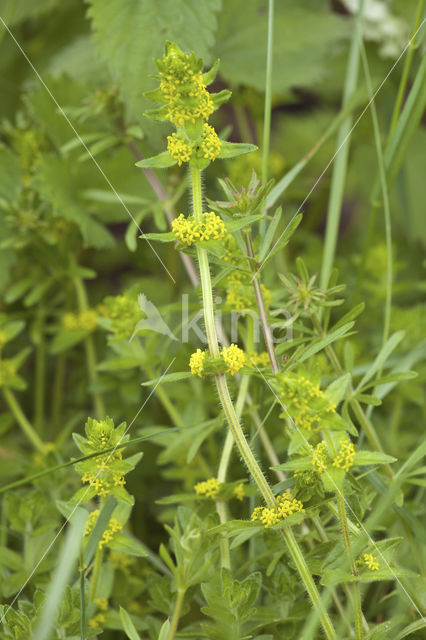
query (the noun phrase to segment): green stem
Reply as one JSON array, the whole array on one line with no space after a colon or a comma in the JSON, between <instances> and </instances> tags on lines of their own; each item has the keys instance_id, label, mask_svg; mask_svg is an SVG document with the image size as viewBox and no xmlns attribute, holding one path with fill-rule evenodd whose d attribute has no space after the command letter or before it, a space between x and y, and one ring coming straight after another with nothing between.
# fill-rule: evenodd
<instances>
[{"instance_id":1,"label":"green stem","mask_svg":"<svg viewBox=\"0 0 426 640\"><path fill-rule=\"evenodd\" d=\"M102 564L103 553L103 549L98 547L96 551L93 569L91 580L90 589L90 600L94 601L96 597L97 588Z\"/></svg>"},{"instance_id":2,"label":"green stem","mask_svg":"<svg viewBox=\"0 0 426 640\"><path fill-rule=\"evenodd\" d=\"M337 136L336 153L331 181L323 256L320 279L320 287L326 289L328 284L333 265L337 241L342 204L350 143L351 128L353 119L350 114L344 121L340 127ZM348 104L355 90L358 76L359 58L359 44L361 36L361 19L364 1L361 0L351 43L343 93L342 109Z\"/></svg>"},{"instance_id":3,"label":"green stem","mask_svg":"<svg viewBox=\"0 0 426 640\"><path fill-rule=\"evenodd\" d=\"M44 311L43 307L39 307L37 317L37 328L39 335L36 351L35 382L34 387L34 425L35 429L41 436L45 436L43 431L44 427L45 388L46 376L46 347L44 330L45 324Z\"/></svg>"},{"instance_id":4,"label":"green stem","mask_svg":"<svg viewBox=\"0 0 426 640\"><path fill-rule=\"evenodd\" d=\"M352 553L349 530L347 521L345 505L343 493L340 489L336 494L339 519L342 531L343 539L348 558L349 563L351 567L351 571L354 576L358 576L356 565ZM359 581L355 581L352 585L353 598L356 636L357 640L361 640L364 636L363 629L363 620L360 589Z\"/></svg>"},{"instance_id":5,"label":"green stem","mask_svg":"<svg viewBox=\"0 0 426 640\"><path fill-rule=\"evenodd\" d=\"M405 59L404 66L393 111L389 133L389 137L391 137L395 129L401 110L403 100L409 76L410 70L415 48L416 48L415 41L417 32L419 28L423 13L424 5L424 0L419 0L415 20L413 31L413 35L409 45Z\"/></svg>"},{"instance_id":6,"label":"green stem","mask_svg":"<svg viewBox=\"0 0 426 640\"><path fill-rule=\"evenodd\" d=\"M237 448L268 507L275 508L276 502L273 493L246 439L231 399L226 379L225 374L216 374L215 379L220 400L229 426L234 438ZM281 533L302 580L315 608L318 610L323 627L328 639L335 639L336 635L331 621L322 603L314 582L292 531L286 528ZM219 354L219 350L214 317L213 298L208 256L206 250L197 245L197 251L204 308L204 317L207 337L211 355L216 358ZM202 213L201 172L193 168L192 173L193 207L194 220L200 221Z\"/></svg>"},{"instance_id":7,"label":"green stem","mask_svg":"<svg viewBox=\"0 0 426 640\"><path fill-rule=\"evenodd\" d=\"M173 640L176 632L180 616L186 590L182 588L178 588L176 601L172 616L171 622L167 638L167 640Z\"/></svg>"},{"instance_id":8,"label":"green stem","mask_svg":"<svg viewBox=\"0 0 426 640\"><path fill-rule=\"evenodd\" d=\"M45 445L37 433L24 414L16 398L11 389L4 387L3 392L6 401L12 413L23 431L34 446L40 453L45 453Z\"/></svg>"},{"instance_id":9,"label":"green stem","mask_svg":"<svg viewBox=\"0 0 426 640\"><path fill-rule=\"evenodd\" d=\"M385 165L381 141L380 130L369 69L367 56L364 44L362 42L361 47L361 53L368 91L375 142L380 182L382 194L385 225L386 251L387 262L386 269L386 287L385 300L384 319L382 339L382 347L389 338L390 326L392 298L392 240L391 223L390 206ZM381 369L377 374L378 379L381 374Z\"/></svg>"},{"instance_id":10,"label":"green stem","mask_svg":"<svg viewBox=\"0 0 426 640\"><path fill-rule=\"evenodd\" d=\"M323 604L313 579L300 548L290 527L286 527L280 531L280 533L286 544L292 559L295 564L301 578L308 594L316 610L318 611L325 634L328 639L333 639L337 640L337 638L333 625Z\"/></svg>"},{"instance_id":11,"label":"green stem","mask_svg":"<svg viewBox=\"0 0 426 640\"><path fill-rule=\"evenodd\" d=\"M249 265L253 275L252 279L261 325L266 347L269 357L272 371L274 374L279 372L280 370L274 346L272 332L268 321L266 308L261 288L260 275L256 269L252 261L249 261ZM245 232L245 238L248 257L254 259L255 257L250 232Z\"/></svg>"},{"instance_id":12,"label":"green stem","mask_svg":"<svg viewBox=\"0 0 426 640\"><path fill-rule=\"evenodd\" d=\"M52 395L51 416L51 426L52 432L51 437L53 441L58 432L62 418L62 409L64 393L64 388L66 368L66 355L62 352L58 357L56 363L55 375L54 379Z\"/></svg>"},{"instance_id":13,"label":"green stem","mask_svg":"<svg viewBox=\"0 0 426 640\"><path fill-rule=\"evenodd\" d=\"M98 378L96 368L97 364L95 348L93 338L90 334L85 339L86 359L88 375L91 385L95 384ZM75 288L80 312L85 311L89 308L86 289L84 285L83 281L80 277L76 276L73 279L74 286ZM92 392L95 412L98 419L104 418L106 413L103 399L100 393L94 390Z\"/></svg>"},{"instance_id":14,"label":"green stem","mask_svg":"<svg viewBox=\"0 0 426 640\"><path fill-rule=\"evenodd\" d=\"M262 152L262 183L265 184L268 178L268 164L270 141L271 119L272 89L273 54L274 16L274 0L269 0L268 5L268 31L267 52L266 75L265 93L264 114Z\"/></svg>"},{"instance_id":15,"label":"green stem","mask_svg":"<svg viewBox=\"0 0 426 640\"><path fill-rule=\"evenodd\" d=\"M79 583L80 589L80 632L81 640L85 640L86 618L86 611L85 588L85 570L83 560L83 554L81 551L80 558L80 579Z\"/></svg>"}]
</instances>

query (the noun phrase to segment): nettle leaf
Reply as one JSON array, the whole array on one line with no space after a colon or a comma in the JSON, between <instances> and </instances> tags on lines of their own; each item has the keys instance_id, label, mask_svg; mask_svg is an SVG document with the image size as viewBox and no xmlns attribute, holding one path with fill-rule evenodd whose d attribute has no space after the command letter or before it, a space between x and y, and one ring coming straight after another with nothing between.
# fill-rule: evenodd
<instances>
[{"instance_id":1,"label":"nettle leaf","mask_svg":"<svg viewBox=\"0 0 426 640\"><path fill-rule=\"evenodd\" d=\"M0 144L0 201L3 199L9 202L12 202L16 200L22 188L22 179L23 173L19 159L9 148L2 144Z\"/></svg>"},{"instance_id":2,"label":"nettle leaf","mask_svg":"<svg viewBox=\"0 0 426 640\"><path fill-rule=\"evenodd\" d=\"M150 76L155 72L153 58L162 57L165 40L176 41L181 47L189 51L194 51L209 62L210 58L210 48L213 43L216 26L216 15L221 5L220 0L173 0L153 2L144 2L136 0L90 0L89 16L92 20L95 41L102 58L106 61L113 79L119 88L121 96L126 105L131 118L139 118L148 102L142 95L156 85Z\"/></svg>"},{"instance_id":3,"label":"nettle leaf","mask_svg":"<svg viewBox=\"0 0 426 640\"><path fill-rule=\"evenodd\" d=\"M352 22L331 12L327 0L306 0L302 3L298 0L282 0L275 6L274 26L275 30L272 87L274 93L283 93L295 86L317 86L329 73L329 61L339 52L342 42L349 34L352 28ZM263 0L228 0L223 6L219 20L214 54L221 58L221 76L233 85L251 86L259 91L264 92L265 80L267 30L268 13Z\"/></svg>"}]
</instances>

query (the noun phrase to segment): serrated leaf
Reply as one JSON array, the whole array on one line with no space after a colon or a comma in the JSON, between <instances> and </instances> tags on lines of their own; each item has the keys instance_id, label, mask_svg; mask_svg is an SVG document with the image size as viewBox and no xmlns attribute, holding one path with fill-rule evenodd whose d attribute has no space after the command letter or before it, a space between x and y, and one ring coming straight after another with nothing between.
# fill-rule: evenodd
<instances>
[{"instance_id":1,"label":"serrated leaf","mask_svg":"<svg viewBox=\"0 0 426 640\"><path fill-rule=\"evenodd\" d=\"M207 64L216 26L216 14L220 7L220 0L169 0L165 2L136 2L132 0L90 0L89 16L92 21L94 36L99 52L107 65L131 119L138 120L148 103L143 93L155 88L158 82L150 77L156 70L152 59L163 56L165 40L177 41L184 50L196 52L197 56L205 57Z\"/></svg>"}]
</instances>

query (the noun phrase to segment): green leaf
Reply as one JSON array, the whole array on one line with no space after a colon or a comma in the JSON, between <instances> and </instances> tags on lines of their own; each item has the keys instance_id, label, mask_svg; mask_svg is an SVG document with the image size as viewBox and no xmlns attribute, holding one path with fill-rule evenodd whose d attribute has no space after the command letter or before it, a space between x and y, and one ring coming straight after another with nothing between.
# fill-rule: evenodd
<instances>
[{"instance_id":1,"label":"green leaf","mask_svg":"<svg viewBox=\"0 0 426 640\"><path fill-rule=\"evenodd\" d=\"M141 383L143 387L144 386L154 386L160 383L176 382L181 380L186 379L192 376L191 372L177 372L169 374L164 375L154 379Z\"/></svg>"},{"instance_id":2,"label":"green leaf","mask_svg":"<svg viewBox=\"0 0 426 640\"><path fill-rule=\"evenodd\" d=\"M281 218L282 214L282 208L278 207L271 221L268 225L259 251L258 258L259 263L263 261L272 243L274 236L276 230Z\"/></svg>"},{"instance_id":3,"label":"green leaf","mask_svg":"<svg viewBox=\"0 0 426 640\"><path fill-rule=\"evenodd\" d=\"M149 233L139 236L140 239L147 240L152 240L161 242L165 243L172 242L176 240L176 237L173 232L164 232L160 233Z\"/></svg>"},{"instance_id":4,"label":"green leaf","mask_svg":"<svg viewBox=\"0 0 426 640\"><path fill-rule=\"evenodd\" d=\"M147 91L154 88L159 83L150 77L156 70L152 59L162 57L165 40L177 41L184 50L193 51L208 61L216 27L216 14L220 8L220 0L171 0L156 2L135 2L135 0L90 0L89 17L91 18L95 41L101 56L107 64L113 80L118 88L131 120L139 119L147 103L143 95Z\"/></svg>"},{"instance_id":5,"label":"green leaf","mask_svg":"<svg viewBox=\"0 0 426 640\"><path fill-rule=\"evenodd\" d=\"M380 452L374 451L357 451L354 458L353 465L356 466L364 466L382 464L390 464L398 460L392 456Z\"/></svg>"},{"instance_id":6,"label":"green leaf","mask_svg":"<svg viewBox=\"0 0 426 640\"><path fill-rule=\"evenodd\" d=\"M351 375L348 373L339 378L329 385L325 391L325 394L329 400L337 406L341 401L343 399L349 384L351 380Z\"/></svg>"},{"instance_id":7,"label":"green leaf","mask_svg":"<svg viewBox=\"0 0 426 640\"><path fill-rule=\"evenodd\" d=\"M311 87L319 85L331 74L330 64L334 56L340 52L342 44L351 30L352 22L347 16L343 17L330 11L328 3L315 0L281 0L275 4L274 17L274 29L275 33L273 50L272 93L280 95L289 92L294 86ZM221 59L221 77L234 86L249 86L261 92L265 91L265 78L268 11L263 0L234 0L230 2L224 2L218 25L214 55Z\"/></svg>"},{"instance_id":8,"label":"green leaf","mask_svg":"<svg viewBox=\"0 0 426 640\"><path fill-rule=\"evenodd\" d=\"M40 620L32 637L35 640L45 640L50 637L50 634L55 625L63 593L71 578L72 574L75 570L84 530L88 514L86 510L79 508L74 514L71 522L63 545L59 555L55 571L47 590L47 596L42 611Z\"/></svg>"},{"instance_id":9,"label":"green leaf","mask_svg":"<svg viewBox=\"0 0 426 640\"><path fill-rule=\"evenodd\" d=\"M116 533L112 539L107 545L110 549L124 553L128 555L140 557L147 557L148 553L143 545L137 540L128 536L118 533Z\"/></svg>"},{"instance_id":10,"label":"green leaf","mask_svg":"<svg viewBox=\"0 0 426 640\"><path fill-rule=\"evenodd\" d=\"M141 640L140 636L137 631L133 623L129 614L124 608L120 606L120 618L122 625L123 629L130 640Z\"/></svg>"},{"instance_id":11,"label":"green leaf","mask_svg":"<svg viewBox=\"0 0 426 640\"><path fill-rule=\"evenodd\" d=\"M135 166L142 168L167 168L175 165L178 162L170 155L169 151L164 151L154 156L139 161L135 163Z\"/></svg>"},{"instance_id":12,"label":"green leaf","mask_svg":"<svg viewBox=\"0 0 426 640\"><path fill-rule=\"evenodd\" d=\"M218 158L224 159L228 159L236 157L240 155L246 154L256 150L257 148L255 145L247 143L233 143L221 140L222 145Z\"/></svg>"},{"instance_id":13,"label":"green leaf","mask_svg":"<svg viewBox=\"0 0 426 640\"><path fill-rule=\"evenodd\" d=\"M78 196L81 186L81 176L75 165L70 159L62 158L52 153L44 153L37 165L37 172L36 177L41 195L50 202L56 215L76 224L81 233L86 246L100 249L111 248L114 244L113 237L104 225L94 219L91 215L86 212L86 206ZM84 171L88 171L87 166Z\"/></svg>"},{"instance_id":14,"label":"green leaf","mask_svg":"<svg viewBox=\"0 0 426 640\"><path fill-rule=\"evenodd\" d=\"M327 336L316 341L314 341L307 347L301 350L300 354L297 355L297 360L299 363L304 361L309 358L316 353L320 351L333 342L341 338L348 333L354 324L354 322L350 322L335 330L331 331Z\"/></svg>"},{"instance_id":15,"label":"green leaf","mask_svg":"<svg viewBox=\"0 0 426 640\"><path fill-rule=\"evenodd\" d=\"M248 216L234 219L231 221L225 223L227 230L232 233L236 231L251 225L255 222L259 220L263 217L263 214L258 214L254 215Z\"/></svg>"},{"instance_id":16,"label":"green leaf","mask_svg":"<svg viewBox=\"0 0 426 640\"><path fill-rule=\"evenodd\" d=\"M3 199L9 202L13 202L17 199L22 187L22 181L23 173L18 156L2 143L0 143L0 201Z\"/></svg>"},{"instance_id":17,"label":"green leaf","mask_svg":"<svg viewBox=\"0 0 426 640\"><path fill-rule=\"evenodd\" d=\"M165 640L169 637L170 625L170 621L168 618L163 624L160 630L159 637L158 635L158 640Z\"/></svg>"},{"instance_id":18,"label":"green leaf","mask_svg":"<svg viewBox=\"0 0 426 640\"><path fill-rule=\"evenodd\" d=\"M355 393L356 393L374 376L376 372L382 368L389 356L394 350L405 336L405 331L401 330L394 333L383 346L376 358L356 388Z\"/></svg>"},{"instance_id":19,"label":"green leaf","mask_svg":"<svg viewBox=\"0 0 426 640\"><path fill-rule=\"evenodd\" d=\"M277 239L275 243L273 243L271 249L266 253L265 257L262 262L259 270L263 269L264 267L274 255L285 247L288 243L291 237L301 222L303 218L303 214L300 213L293 217L292 217L284 230Z\"/></svg>"}]
</instances>

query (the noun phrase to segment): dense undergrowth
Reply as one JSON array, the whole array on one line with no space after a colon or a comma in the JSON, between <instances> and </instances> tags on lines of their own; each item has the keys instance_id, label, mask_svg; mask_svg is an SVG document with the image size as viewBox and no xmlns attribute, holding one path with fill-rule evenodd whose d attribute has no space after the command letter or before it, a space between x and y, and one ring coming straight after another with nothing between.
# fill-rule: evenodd
<instances>
[{"instance_id":1,"label":"dense undergrowth","mask_svg":"<svg viewBox=\"0 0 426 640\"><path fill-rule=\"evenodd\" d=\"M0 617L0 639L46 640L90 638L259 640L325 638L379 640L424 637L424 384L426 347L424 309L424 108L426 101L423 1L227 0L94 0L70 3L16 0L0 2L1 93L0 150Z\"/></svg>"}]
</instances>

